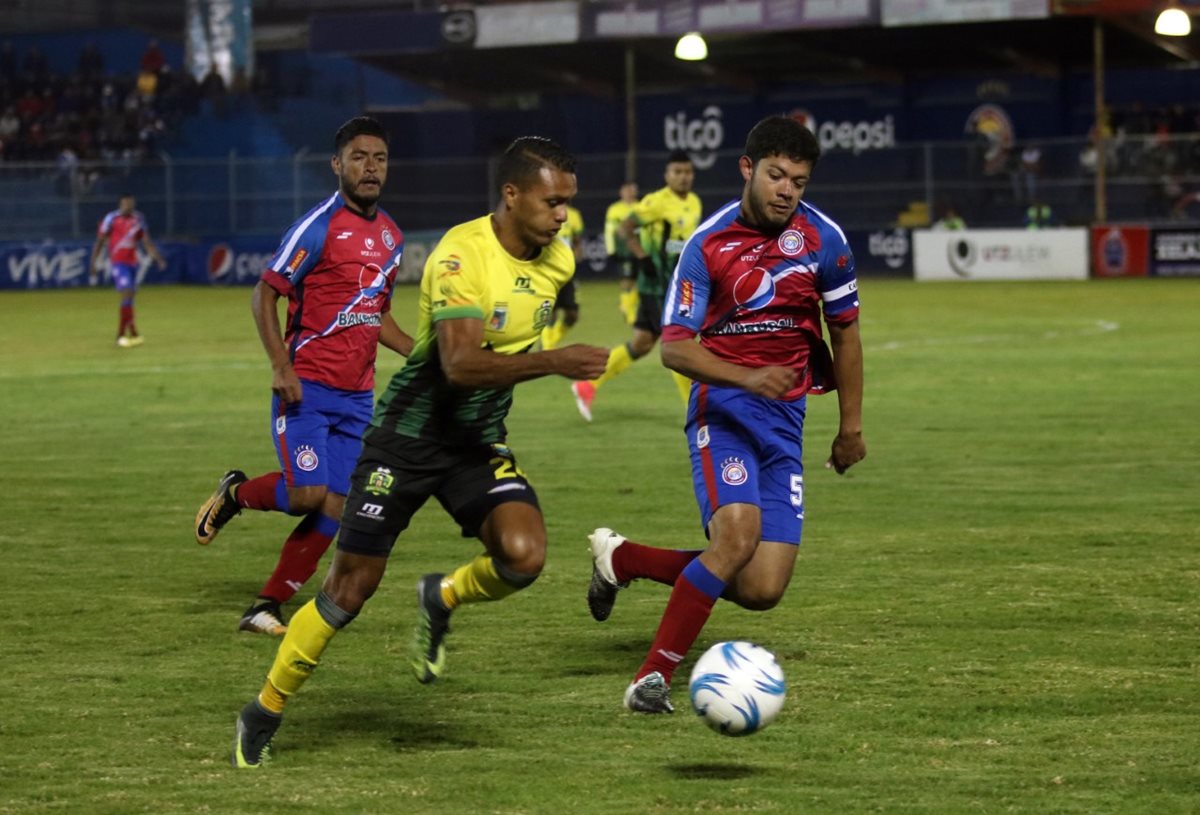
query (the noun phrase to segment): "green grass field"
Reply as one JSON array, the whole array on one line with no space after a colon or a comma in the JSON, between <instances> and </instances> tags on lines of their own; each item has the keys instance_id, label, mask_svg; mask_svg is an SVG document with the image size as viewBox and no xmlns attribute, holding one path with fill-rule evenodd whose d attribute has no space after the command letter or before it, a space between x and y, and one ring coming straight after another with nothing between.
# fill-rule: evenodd
<instances>
[{"instance_id":1,"label":"green grass field","mask_svg":"<svg viewBox=\"0 0 1200 815\"><path fill-rule=\"evenodd\" d=\"M807 528L795 578L782 605L762 615L720 604L676 682L676 716L643 718L622 711L620 695L648 645L669 591L649 583L624 591L609 622L593 623L583 600L591 568L584 535L600 524L665 547L700 543L676 392L654 353L600 393L593 425L581 423L564 379L519 385L509 439L541 495L551 539L547 570L530 590L501 603L458 612L444 682L420 687L407 671L415 577L457 565L477 553L435 504L423 510L398 544L383 585L360 618L332 643L319 670L289 708L272 764L262 772L234 772L227 760L237 710L258 690L278 641L235 632L239 615L271 570L290 519L247 511L207 549L193 543L192 516L221 473L235 465L254 475L276 467L268 421L269 374L249 316L249 290L149 288L138 297L143 348L115 349L116 295L96 290L0 294L0 412L4 417L0 709L0 813L718 813L1195 813L1200 811L1200 554L1200 281L1143 280L1032 284L924 284L863 280L867 459L843 478L821 468L836 424L835 396L811 401L807 439ZM683 681L701 648L721 639L754 639L777 652L789 680L789 702L773 727L747 740L717 737L690 714ZM615 285L589 284L574 339L610 345L626 338L615 309ZM394 311L411 328L415 289L400 291ZM381 382L398 366L382 357Z\"/></svg>"}]
</instances>

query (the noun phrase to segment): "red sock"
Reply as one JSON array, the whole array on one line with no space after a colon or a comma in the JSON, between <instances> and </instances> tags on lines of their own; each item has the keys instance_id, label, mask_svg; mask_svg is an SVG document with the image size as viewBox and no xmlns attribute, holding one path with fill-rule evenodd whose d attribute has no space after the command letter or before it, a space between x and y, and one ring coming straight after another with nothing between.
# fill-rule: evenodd
<instances>
[{"instance_id":1,"label":"red sock","mask_svg":"<svg viewBox=\"0 0 1200 815\"><path fill-rule=\"evenodd\" d=\"M654 639L646 658L635 677L635 681L655 671L660 672L669 685L675 669L684 658L707 621L717 598L704 591L691 581L687 574L681 574L675 584ZM703 565L696 559L695 564Z\"/></svg>"},{"instance_id":2,"label":"red sock","mask_svg":"<svg viewBox=\"0 0 1200 815\"><path fill-rule=\"evenodd\" d=\"M124 336L127 327L133 325L133 309L132 305L123 303L120 307L120 319L118 331L118 337Z\"/></svg>"},{"instance_id":3,"label":"red sock","mask_svg":"<svg viewBox=\"0 0 1200 815\"><path fill-rule=\"evenodd\" d=\"M304 517L285 542L275 570L258 595L283 603L290 599L316 571L318 564L336 534L339 525L337 521L315 511Z\"/></svg>"},{"instance_id":4,"label":"red sock","mask_svg":"<svg viewBox=\"0 0 1200 815\"><path fill-rule=\"evenodd\" d=\"M675 550L652 547L627 540L613 551L612 560L613 569L618 581L623 583L633 578L646 578L668 585L674 585L683 569L700 554L702 550Z\"/></svg>"},{"instance_id":5,"label":"red sock","mask_svg":"<svg viewBox=\"0 0 1200 815\"><path fill-rule=\"evenodd\" d=\"M235 499L239 505L246 508L264 511L288 511L286 486L283 481L283 476L281 472L272 472L249 480L239 485L236 490ZM282 492L282 501L279 497Z\"/></svg>"}]
</instances>

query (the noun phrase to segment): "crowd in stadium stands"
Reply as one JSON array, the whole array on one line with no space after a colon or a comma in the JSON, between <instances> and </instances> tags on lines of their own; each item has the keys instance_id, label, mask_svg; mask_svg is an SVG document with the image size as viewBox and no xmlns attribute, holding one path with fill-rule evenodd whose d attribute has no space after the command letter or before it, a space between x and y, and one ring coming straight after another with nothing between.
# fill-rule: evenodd
<instances>
[{"instance_id":1,"label":"crowd in stadium stands","mask_svg":"<svg viewBox=\"0 0 1200 815\"><path fill-rule=\"evenodd\" d=\"M186 72L172 71L156 41L151 41L142 56L137 76L118 75L106 72L103 55L93 43L81 49L75 71L67 76L52 73L46 57L35 44L20 56L9 41L0 46L0 160L57 162L62 177L70 183L87 184L87 175L78 171L79 163L98 159L117 164L131 164L154 151L162 136L198 107L204 89Z\"/></svg>"},{"instance_id":2,"label":"crowd in stadium stands","mask_svg":"<svg viewBox=\"0 0 1200 815\"><path fill-rule=\"evenodd\" d=\"M163 137L177 130L183 119L198 112L206 101L218 117L251 93L265 93L265 75L252 87L243 70L236 73L228 87L218 71L212 70L198 82L188 71L176 71L169 65L157 41L151 40L142 54L136 76L107 72L103 53L95 44L88 44L80 52L75 70L67 76L53 73L43 51L35 45L19 55L11 42L0 43L0 162L56 162L59 179L83 192L96 180L93 171L83 169L95 160L109 166L131 166L155 152Z\"/></svg>"}]
</instances>

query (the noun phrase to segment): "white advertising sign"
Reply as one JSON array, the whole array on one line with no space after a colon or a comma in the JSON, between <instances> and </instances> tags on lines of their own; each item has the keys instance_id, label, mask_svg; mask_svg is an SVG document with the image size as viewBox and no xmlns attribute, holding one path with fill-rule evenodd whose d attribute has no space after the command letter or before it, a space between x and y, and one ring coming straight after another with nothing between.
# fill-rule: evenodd
<instances>
[{"instance_id":1,"label":"white advertising sign","mask_svg":"<svg viewBox=\"0 0 1200 815\"><path fill-rule=\"evenodd\" d=\"M1030 18L1045 18L1049 16L1049 3L1045 0L881 0L881 18L884 26L916 25Z\"/></svg>"},{"instance_id":2,"label":"white advertising sign","mask_svg":"<svg viewBox=\"0 0 1200 815\"><path fill-rule=\"evenodd\" d=\"M578 42L580 32L578 4L572 0L559 2L521 3L509 3L494 8L478 7L474 10L477 29L474 43L476 48L523 46Z\"/></svg>"},{"instance_id":3,"label":"white advertising sign","mask_svg":"<svg viewBox=\"0 0 1200 815\"><path fill-rule=\"evenodd\" d=\"M1083 280L1088 278L1088 233L1086 229L1013 230L964 230L958 231L914 230L914 270L916 280L1039 280L1044 279Z\"/></svg>"}]
</instances>

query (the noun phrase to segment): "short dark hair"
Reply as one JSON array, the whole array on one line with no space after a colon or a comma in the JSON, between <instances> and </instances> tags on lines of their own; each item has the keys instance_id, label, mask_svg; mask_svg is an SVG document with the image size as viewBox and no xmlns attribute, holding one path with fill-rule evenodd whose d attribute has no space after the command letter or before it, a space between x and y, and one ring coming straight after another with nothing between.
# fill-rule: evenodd
<instances>
[{"instance_id":1,"label":"short dark hair","mask_svg":"<svg viewBox=\"0 0 1200 815\"><path fill-rule=\"evenodd\" d=\"M669 155L667 161L668 164L677 163L687 163L691 164L692 160L689 154L684 149L674 149Z\"/></svg>"},{"instance_id":2,"label":"short dark hair","mask_svg":"<svg viewBox=\"0 0 1200 815\"><path fill-rule=\"evenodd\" d=\"M569 173L576 173L576 162L575 157L551 139L538 136L524 136L516 139L507 147L501 157L497 170L497 183L500 188L511 183L519 189L525 189L532 184L542 168L548 167Z\"/></svg>"},{"instance_id":3,"label":"short dark hair","mask_svg":"<svg viewBox=\"0 0 1200 815\"><path fill-rule=\"evenodd\" d=\"M361 135L375 136L381 139L385 144L389 144L389 135L383 125L376 118L364 115L352 118L343 124L335 134L335 154L339 154L343 147L355 138Z\"/></svg>"},{"instance_id":4,"label":"short dark hair","mask_svg":"<svg viewBox=\"0 0 1200 815\"><path fill-rule=\"evenodd\" d=\"M820 144L812 131L794 118L775 114L760 120L749 132L745 147L745 153L755 165L763 158L770 156L783 156L795 161L807 161L815 165L820 156Z\"/></svg>"}]
</instances>

